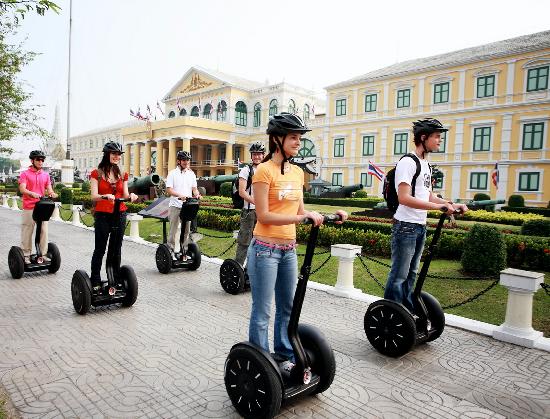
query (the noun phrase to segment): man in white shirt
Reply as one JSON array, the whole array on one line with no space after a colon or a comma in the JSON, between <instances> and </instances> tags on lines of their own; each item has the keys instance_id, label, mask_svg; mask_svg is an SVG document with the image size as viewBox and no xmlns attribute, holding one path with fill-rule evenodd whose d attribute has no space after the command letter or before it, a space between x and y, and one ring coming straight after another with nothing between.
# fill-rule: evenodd
<instances>
[{"instance_id":1,"label":"man in white shirt","mask_svg":"<svg viewBox=\"0 0 550 419\"><path fill-rule=\"evenodd\" d=\"M256 168L263 161L265 154L265 147L263 143L259 142L253 142L249 149L251 155L252 165L247 165L240 170L239 175L239 195L244 199L244 205L241 211L240 226L237 241L236 261L243 267L249 246L252 237L252 233L256 224L256 217L255 204L253 194L252 177Z\"/></svg>"},{"instance_id":2,"label":"man in white shirt","mask_svg":"<svg viewBox=\"0 0 550 419\"><path fill-rule=\"evenodd\" d=\"M187 151L179 151L176 156L177 160L177 164L176 168L170 171L166 180L167 193L170 197L169 210L169 218L170 226L168 238L168 245L173 251L175 247L175 238L180 222L180 213L183 201L190 197L202 198L197 188L197 182L195 173L190 168L191 154ZM190 226L191 222L187 221L185 227L183 241L183 247L181 251L183 255L183 260L187 259L186 254L189 240Z\"/></svg>"},{"instance_id":3,"label":"man in white shirt","mask_svg":"<svg viewBox=\"0 0 550 419\"><path fill-rule=\"evenodd\" d=\"M397 164L395 174L395 187L398 195L399 205L395 213L391 239L392 265L385 288L384 298L404 304L409 310L414 311L412 295L426 236L426 222L428 210L439 210L443 207L447 207L447 214L452 215L457 208L465 212L468 208L463 204L455 204L438 197L432 192L431 169L426 159L427 153L439 150L441 140L441 133L448 131L437 119L424 119L413 123L413 128L415 151L409 155L404 156ZM413 186L413 179L417 170L417 164L420 164L420 171Z\"/></svg>"}]
</instances>

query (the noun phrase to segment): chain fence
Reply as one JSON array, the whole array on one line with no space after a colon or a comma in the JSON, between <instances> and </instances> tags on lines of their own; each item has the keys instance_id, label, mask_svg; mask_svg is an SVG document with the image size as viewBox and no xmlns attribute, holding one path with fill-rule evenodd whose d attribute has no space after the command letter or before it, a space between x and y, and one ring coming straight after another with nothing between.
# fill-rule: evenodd
<instances>
[{"instance_id":1,"label":"chain fence","mask_svg":"<svg viewBox=\"0 0 550 419\"><path fill-rule=\"evenodd\" d=\"M541 287L545 292L547 296L550 296L550 284L542 283L541 282Z\"/></svg>"},{"instance_id":2,"label":"chain fence","mask_svg":"<svg viewBox=\"0 0 550 419\"><path fill-rule=\"evenodd\" d=\"M226 253L236 245L237 241L236 238L230 245L230 246L217 255L210 255L205 252L201 250L201 253L205 256L209 258L217 258L225 254ZM202 234L204 233L199 233ZM231 235L230 237L232 237Z\"/></svg>"}]
</instances>

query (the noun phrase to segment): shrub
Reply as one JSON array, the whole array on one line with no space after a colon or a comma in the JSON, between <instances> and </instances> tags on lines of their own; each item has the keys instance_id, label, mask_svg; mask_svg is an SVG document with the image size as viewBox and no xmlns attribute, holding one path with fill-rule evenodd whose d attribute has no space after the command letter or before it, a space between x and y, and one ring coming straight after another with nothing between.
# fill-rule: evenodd
<instances>
[{"instance_id":1,"label":"shrub","mask_svg":"<svg viewBox=\"0 0 550 419\"><path fill-rule=\"evenodd\" d=\"M74 188L78 188L80 189L82 184L78 182L73 182L72 187Z\"/></svg>"},{"instance_id":2,"label":"shrub","mask_svg":"<svg viewBox=\"0 0 550 419\"><path fill-rule=\"evenodd\" d=\"M54 191L59 194L61 190L65 188L65 185L62 183L56 183L54 187Z\"/></svg>"},{"instance_id":3,"label":"shrub","mask_svg":"<svg viewBox=\"0 0 550 419\"><path fill-rule=\"evenodd\" d=\"M311 197L311 193L307 191L306 190L303 194L304 199L305 198L307 198Z\"/></svg>"},{"instance_id":4,"label":"shrub","mask_svg":"<svg viewBox=\"0 0 550 419\"><path fill-rule=\"evenodd\" d=\"M226 197L231 197L232 193L232 183L230 182L225 182L221 184L220 189L220 195Z\"/></svg>"},{"instance_id":5,"label":"shrub","mask_svg":"<svg viewBox=\"0 0 550 419\"><path fill-rule=\"evenodd\" d=\"M368 195L366 191L363 190L359 190L355 192L354 195L355 198L367 198Z\"/></svg>"},{"instance_id":6,"label":"shrub","mask_svg":"<svg viewBox=\"0 0 550 419\"><path fill-rule=\"evenodd\" d=\"M492 198L487 194L485 193L476 193L473 198L474 201L478 201L489 200Z\"/></svg>"},{"instance_id":7,"label":"shrub","mask_svg":"<svg viewBox=\"0 0 550 419\"><path fill-rule=\"evenodd\" d=\"M91 188L90 187L90 182L88 181L84 181L82 184L81 188L82 192L90 192Z\"/></svg>"},{"instance_id":8,"label":"shrub","mask_svg":"<svg viewBox=\"0 0 550 419\"><path fill-rule=\"evenodd\" d=\"M60 200L62 204L72 204L73 202L73 195L72 190L62 187L64 188L59 188L61 189L60 196Z\"/></svg>"},{"instance_id":9,"label":"shrub","mask_svg":"<svg viewBox=\"0 0 550 419\"><path fill-rule=\"evenodd\" d=\"M522 235L534 236L549 237L550 235L550 220L546 219L542 219L540 220L531 220L527 221L522 225L521 230Z\"/></svg>"},{"instance_id":10,"label":"shrub","mask_svg":"<svg viewBox=\"0 0 550 419\"><path fill-rule=\"evenodd\" d=\"M507 257L506 247L503 236L496 227L485 225L475 224L467 235L463 245L463 250L461 261L463 268L466 272L481 275L495 275L506 267L506 255Z\"/></svg>"},{"instance_id":11,"label":"shrub","mask_svg":"<svg viewBox=\"0 0 550 419\"><path fill-rule=\"evenodd\" d=\"M524 207L525 205L524 199L522 195L511 195L508 200L508 206L511 207Z\"/></svg>"}]
</instances>

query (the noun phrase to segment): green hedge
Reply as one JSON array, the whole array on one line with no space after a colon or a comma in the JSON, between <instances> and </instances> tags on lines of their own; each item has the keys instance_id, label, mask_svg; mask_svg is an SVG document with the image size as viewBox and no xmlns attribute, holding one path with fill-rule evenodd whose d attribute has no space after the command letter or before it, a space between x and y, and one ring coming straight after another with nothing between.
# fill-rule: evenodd
<instances>
[{"instance_id":1,"label":"green hedge","mask_svg":"<svg viewBox=\"0 0 550 419\"><path fill-rule=\"evenodd\" d=\"M304 203L307 204L328 205L341 207L345 206L346 207L373 208L380 202L385 201L381 198L374 197L366 198L328 198L308 197L304 197Z\"/></svg>"},{"instance_id":2,"label":"green hedge","mask_svg":"<svg viewBox=\"0 0 550 419\"><path fill-rule=\"evenodd\" d=\"M536 207L515 207L503 206L500 210L507 212L511 212L529 214L536 214L541 215L545 217L550 217L550 208Z\"/></svg>"},{"instance_id":3,"label":"green hedge","mask_svg":"<svg viewBox=\"0 0 550 419\"><path fill-rule=\"evenodd\" d=\"M466 220L495 223L497 224L520 225L529 220L542 219L545 217L535 214L526 214L506 212L493 212L482 210L469 210L464 214L459 216L461 220ZM428 211L428 217L433 218L439 218L441 214L439 211Z\"/></svg>"}]
</instances>

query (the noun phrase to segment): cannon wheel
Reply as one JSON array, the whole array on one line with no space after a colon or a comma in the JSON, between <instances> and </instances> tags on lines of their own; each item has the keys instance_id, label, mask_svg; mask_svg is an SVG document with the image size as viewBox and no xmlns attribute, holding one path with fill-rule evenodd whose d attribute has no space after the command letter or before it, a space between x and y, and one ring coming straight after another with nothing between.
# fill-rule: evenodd
<instances>
[{"instance_id":1,"label":"cannon wheel","mask_svg":"<svg viewBox=\"0 0 550 419\"><path fill-rule=\"evenodd\" d=\"M159 184L154 187L157 195L157 197L161 197L166 196L166 185L165 180L161 177Z\"/></svg>"}]
</instances>

